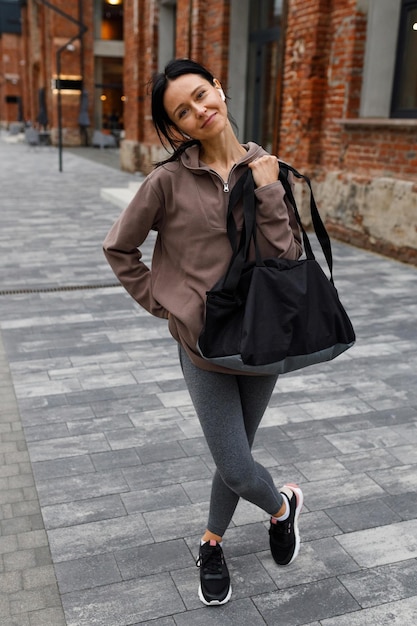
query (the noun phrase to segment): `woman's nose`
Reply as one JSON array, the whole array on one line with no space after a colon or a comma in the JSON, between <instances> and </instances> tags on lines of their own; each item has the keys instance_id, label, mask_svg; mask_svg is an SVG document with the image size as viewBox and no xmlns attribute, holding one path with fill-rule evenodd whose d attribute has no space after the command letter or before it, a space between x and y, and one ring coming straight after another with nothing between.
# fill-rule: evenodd
<instances>
[{"instance_id":1,"label":"woman's nose","mask_svg":"<svg viewBox=\"0 0 417 626\"><path fill-rule=\"evenodd\" d=\"M206 110L207 110L205 105L196 103L195 108L196 115L200 117L201 116L205 114Z\"/></svg>"}]
</instances>

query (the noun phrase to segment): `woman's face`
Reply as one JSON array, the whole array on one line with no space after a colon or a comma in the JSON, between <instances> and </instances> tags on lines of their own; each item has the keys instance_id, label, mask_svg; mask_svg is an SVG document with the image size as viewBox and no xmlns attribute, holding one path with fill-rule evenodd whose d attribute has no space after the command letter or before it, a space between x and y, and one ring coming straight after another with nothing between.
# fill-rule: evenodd
<instances>
[{"instance_id":1,"label":"woman's face","mask_svg":"<svg viewBox=\"0 0 417 626\"><path fill-rule=\"evenodd\" d=\"M215 79L215 85L210 84L205 78L196 74L186 74L169 82L164 95L164 107L170 119L181 132L192 138L203 142L212 139L222 132L228 122L226 105L222 98L220 83Z\"/></svg>"}]
</instances>

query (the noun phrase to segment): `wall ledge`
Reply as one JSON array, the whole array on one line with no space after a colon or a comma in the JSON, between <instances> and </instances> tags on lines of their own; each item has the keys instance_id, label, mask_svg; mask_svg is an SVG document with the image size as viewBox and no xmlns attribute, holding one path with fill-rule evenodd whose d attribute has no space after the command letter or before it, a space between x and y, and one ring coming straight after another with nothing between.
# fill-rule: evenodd
<instances>
[{"instance_id":1,"label":"wall ledge","mask_svg":"<svg viewBox=\"0 0 417 626\"><path fill-rule=\"evenodd\" d=\"M409 129L417 129L417 119L413 118L344 118L340 119L334 119L334 122L348 128L374 127L385 128L390 128L394 129L398 128Z\"/></svg>"}]
</instances>

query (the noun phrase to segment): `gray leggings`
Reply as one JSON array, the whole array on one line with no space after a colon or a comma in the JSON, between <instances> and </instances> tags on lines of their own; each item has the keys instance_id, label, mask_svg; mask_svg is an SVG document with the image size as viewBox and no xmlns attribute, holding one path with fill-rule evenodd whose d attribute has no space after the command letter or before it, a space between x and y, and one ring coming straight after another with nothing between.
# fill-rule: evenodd
<instances>
[{"instance_id":1,"label":"gray leggings","mask_svg":"<svg viewBox=\"0 0 417 626\"><path fill-rule=\"evenodd\" d=\"M231 521L240 496L257 505L271 515L275 514L282 506L282 497L276 488L269 472L253 458L251 451L257 429L266 409L276 383L277 376L245 376L205 371L195 366L190 360L184 349L180 347L179 352L180 361L185 380L198 417L217 469L213 477L208 525L208 530L222 537Z\"/></svg>"}]
</instances>

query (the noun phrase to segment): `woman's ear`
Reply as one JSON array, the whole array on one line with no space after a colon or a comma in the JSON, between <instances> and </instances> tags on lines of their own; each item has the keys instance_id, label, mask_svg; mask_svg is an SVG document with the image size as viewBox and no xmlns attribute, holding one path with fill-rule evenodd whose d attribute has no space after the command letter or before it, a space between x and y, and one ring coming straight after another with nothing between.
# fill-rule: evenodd
<instances>
[{"instance_id":1,"label":"woman's ear","mask_svg":"<svg viewBox=\"0 0 417 626\"><path fill-rule=\"evenodd\" d=\"M214 79L214 85L219 92L220 96L223 101L223 103L226 99L226 97L220 83L217 79Z\"/></svg>"}]
</instances>

